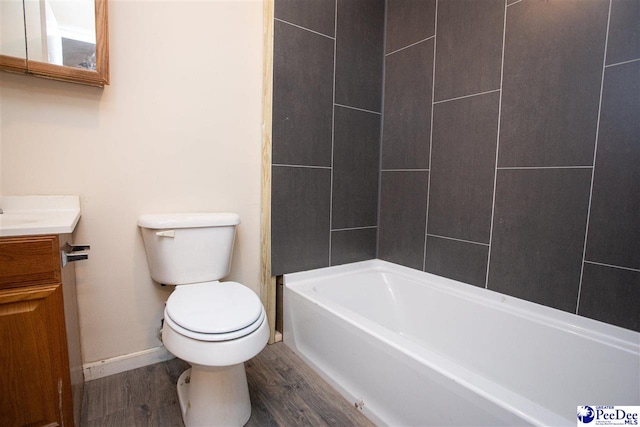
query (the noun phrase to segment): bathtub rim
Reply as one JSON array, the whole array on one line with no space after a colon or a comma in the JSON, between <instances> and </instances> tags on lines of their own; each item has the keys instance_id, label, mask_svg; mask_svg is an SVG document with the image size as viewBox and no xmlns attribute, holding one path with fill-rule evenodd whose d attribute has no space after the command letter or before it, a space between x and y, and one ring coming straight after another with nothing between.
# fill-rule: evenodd
<instances>
[{"instance_id":1,"label":"bathtub rim","mask_svg":"<svg viewBox=\"0 0 640 427\"><path fill-rule=\"evenodd\" d=\"M505 312L557 329L608 345L640 356L640 333L624 328L522 299L433 274L378 259L352 263L287 274L283 276L284 287L307 297L311 291L315 297L323 299L325 309L330 300L314 290L315 282L318 278L324 280L352 275L364 272L393 273L416 282L424 282L425 278L429 279L427 286L432 286L445 293L469 300ZM345 308L350 313L357 314Z\"/></svg>"}]
</instances>

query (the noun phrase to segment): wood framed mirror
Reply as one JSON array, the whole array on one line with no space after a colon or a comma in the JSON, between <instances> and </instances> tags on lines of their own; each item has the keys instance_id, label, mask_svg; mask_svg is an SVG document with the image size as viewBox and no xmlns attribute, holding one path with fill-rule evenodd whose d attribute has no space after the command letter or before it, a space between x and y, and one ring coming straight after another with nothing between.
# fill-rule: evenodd
<instances>
[{"instance_id":1,"label":"wood framed mirror","mask_svg":"<svg viewBox=\"0 0 640 427\"><path fill-rule=\"evenodd\" d=\"M107 0L0 0L0 70L87 85L102 87L109 83L108 26L108 13Z\"/></svg>"}]
</instances>

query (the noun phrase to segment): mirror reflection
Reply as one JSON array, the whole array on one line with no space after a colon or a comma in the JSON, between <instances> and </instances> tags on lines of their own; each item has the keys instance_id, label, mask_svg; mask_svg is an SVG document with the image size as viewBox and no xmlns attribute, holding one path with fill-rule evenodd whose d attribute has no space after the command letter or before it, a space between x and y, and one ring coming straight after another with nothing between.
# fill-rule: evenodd
<instances>
[{"instance_id":1,"label":"mirror reflection","mask_svg":"<svg viewBox=\"0 0 640 427\"><path fill-rule=\"evenodd\" d=\"M17 58L26 59L26 49L23 4L22 0L0 0L0 54Z\"/></svg>"},{"instance_id":2,"label":"mirror reflection","mask_svg":"<svg viewBox=\"0 0 640 427\"><path fill-rule=\"evenodd\" d=\"M94 0L24 0L27 47L27 59L51 64L96 70L96 41Z\"/></svg>"}]
</instances>

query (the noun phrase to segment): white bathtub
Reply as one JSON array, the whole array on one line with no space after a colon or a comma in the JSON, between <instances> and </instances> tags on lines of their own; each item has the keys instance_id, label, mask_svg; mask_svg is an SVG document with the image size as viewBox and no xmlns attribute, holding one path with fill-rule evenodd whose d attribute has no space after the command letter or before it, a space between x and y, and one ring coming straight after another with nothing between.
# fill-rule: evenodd
<instances>
[{"instance_id":1,"label":"white bathtub","mask_svg":"<svg viewBox=\"0 0 640 427\"><path fill-rule=\"evenodd\" d=\"M378 260L340 266L284 275L284 342L376 424L400 426L451 425L546 425L576 425L577 405L640 405L640 333L620 328L437 276Z\"/></svg>"}]
</instances>

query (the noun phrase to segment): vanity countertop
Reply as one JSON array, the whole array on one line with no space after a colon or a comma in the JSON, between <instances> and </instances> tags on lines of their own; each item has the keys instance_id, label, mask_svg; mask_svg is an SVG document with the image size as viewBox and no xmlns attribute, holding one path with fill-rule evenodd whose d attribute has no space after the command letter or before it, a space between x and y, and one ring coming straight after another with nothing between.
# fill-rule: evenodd
<instances>
[{"instance_id":1,"label":"vanity countertop","mask_svg":"<svg viewBox=\"0 0 640 427\"><path fill-rule=\"evenodd\" d=\"M0 207L3 212L0 216L0 236L17 236L51 234L65 234L73 232L81 216L79 196L54 196L6 196L0 197Z\"/></svg>"}]
</instances>

